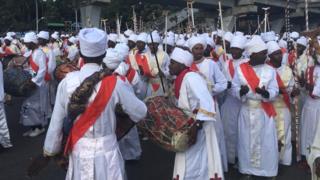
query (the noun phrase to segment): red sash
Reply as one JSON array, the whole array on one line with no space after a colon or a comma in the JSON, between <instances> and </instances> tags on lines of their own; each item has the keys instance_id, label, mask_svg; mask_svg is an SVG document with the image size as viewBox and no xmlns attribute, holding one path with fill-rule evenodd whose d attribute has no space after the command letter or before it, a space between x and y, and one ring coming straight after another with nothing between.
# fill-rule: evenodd
<instances>
[{"instance_id":1,"label":"red sash","mask_svg":"<svg viewBox=\"0 0 320 180\"><path fill-rule=\"evenodd\" d=\"M68 139L65 147L64 154L66 155L70 152L71 152L74 146L80 138L84 137L83 136L87 131L96 121L104 110L108 103L115 87L117 80L117 79L116 75L112 75L107 77L106 77L102 80L101 85L97 94L93 101L80 116L73 126L68 137Z\"/></svg>"},{"instance_id":2,"label":"red sash","mask_svg":"<svg viewBox=\"0 0 320 180\"><path fill-rule=\"evenodd\" d=\"M186 74L193 71L193 70L190 69L192 68L188 68L184 70L177 76L177 79L176 77L174 85L175 91L175 96L178 100L180 95L180 90L182 83L183 80Z\"/></svg>"},{"instance_id":3,"label":"red sash","mask_svg":"<svg viewBox=\"0 0 320 180\"><path fill-rule=\"evenodd\" d=\"M32 56L31 54L29 61L30 66L32 70L36 73L38 72L39 68L39 67L34 61ZM47 57L46 59L46 71L44 79L46 81L50 81L51 79L51 77L49 73L48 72L48 63L49 59Z\"/></svg>"},{"instance_id":4,"label":"red sash","mask_svg":"<svg viewBox=\"0 0 320 180\"><path fill-rule=\"evenodd\" d=\"M281 89L283 93L282 96L283 94L283 100L289 110L290 108L290 100L288 92L287 93L286 88L279 74L278 75L278 71L276 74L277 84L278 82L279 89Z\"/></svg>"},{"instance_id":5,"label":"red sash","mask_svg":"<svg viewBox=\"0 0 320 180\"><path fill-rule=\"evenodd\" d=\"M10 48L6 46L4 49L5 55L5 56L12 55L14 54Z\"/></svg>"},{"instance_id":6,"label":"red sash","mask_svg":"<svg viewBox=\"0 0 320 180\"><path fill-rule=\"evenodd\" d=\"M281 48L282 55L283 53L284 55L287 51L286 48Z\"/></svg>"},{"instance_id":7,"label":"red sash","mask_svg":"<svg viewBox=\"0 0 320 180\"><path fill-rule=\"evenodd\" d=\"M85 63L84 62L83 58L81 56L78 60L78 68L80 68L81 69Z\"/></svg>"},{"instance_id":8,"label":"red sash","mask_svg":"<svg viewBox=\"0 0 320 180\"><path fill-rule=\"evenodd\" d=\"M231 76L232 79L234 76L235 71L234 66L232 61L234 60L229 60L228 62L228 66L229 72Z\"/></svg>"},{"instance_id":9,"label":"red sash","mask_svg":"<svg viewBox=\"0 0 320 180\"><path fill-rule=\"evenodd\" d=\"M290 52L288 56L288 62L289 66L293 66L294 62L295 63L297 56L296 58L296 54L295 50L294 50Z\"/></svg>"},{"instance_id":10,"label":"red sash","mask_svg":"<svg viewBox=\"0 0 320 180\"><path fill-rule=\"evenodd\" d=\"M148 62L148 61L145 55L137 53L136 52L135 58L138 65L139 66L143 67L142 68L142 70L144 74L144 76L150 77L154 77L151 75L150 68Z\"/></svg>"},{"instance_id":11,"label":"red sash","mask_svg":"<svg viewBox=\"0 0 320 180\"><path fill-rule=\"evenodd\" d=\"M249 64L250 63L244 63L240 65L241 70L245 78L246 79L249 86L252 91L255 92L255 88L259 86L260 81L259 77L258 77L253 69ZM268 102L265 102L261 101L261 105L264 110L269 117L273 117L276 116L276 112L274 107L272 103Z\"/></svg>"},{"instance_id":12,"label":"red sash","mask_svg":"<svg viewBox=\"0 0 320 180\"><path fill-rule=\"evenodd\" d=\"M217 56L216 52L215 54L215 49L213 49L210 53L211 58L216 62L220 61L219 60L219 56Z\"/></svg>"},{"instance_id":13,"label":"red sash","mask_svg":"<svg viewBox=\"0 0 320 180\"><path fill-rule=\"evenodd\" d=\"M193 63L190 68L192 71L198 72L199 70L196 64L194 63Z\"/></svg>"}]
</instances>

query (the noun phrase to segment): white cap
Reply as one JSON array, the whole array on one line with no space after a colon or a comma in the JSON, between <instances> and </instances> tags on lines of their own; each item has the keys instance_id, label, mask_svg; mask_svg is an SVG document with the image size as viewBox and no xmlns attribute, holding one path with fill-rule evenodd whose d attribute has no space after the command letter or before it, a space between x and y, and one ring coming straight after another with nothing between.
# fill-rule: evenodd
<instances>
[{"instance_id":1,"label":"white cap","mask_svg":"<svg viewBox=\"0 0 320 180\"><path fill-rule=\"evenodd\" d=\"M6 35L11 37L16 35L16 33L14 32L7 32Z\"/></svg>"},{"instance_id":2,"label":"white cap","mask_svg":"<svg viewBox=\"0 0 320 180\"><path fill-rule=\"evenodd\" d=\"M244 36L244 33L239 31L237 31L233 34L236 36Z\"/></svg>"},{"instance_id":3,"label":"white cap","mask_svg":"<svg viewBox=\"0 0 320 180\"><path fill-rule=\"evenodd\" d=\"M308 40L303 36L301 37L297 40L297 44L303 45L303 46L307 47Z\"/></svg>"},{"instance_id":4,"label":"white cap","mask_svg":"<svg viewBox=\"0 0 320 180\"><path fill-rule=\"evenodd\" d=\"M59 38L59 37L58 33L53 33L52 35L51 33L51 38L55 39L56 40L60 39Z\"/></svg>"},{"instance_id":5,"label":"white cap","mask_svg":"<svg viewBox=\"0 0 320 180\"><path fill-rule=\"evenodd\" d=\"M254 35L250 41L245 45L245 48L248 53L248 55L251 55L252 53L256 53L260 52L264 50L267 50L267 46L266 45L260 36L256 35Z\"/></svg>"},{"instance_id":6,"label":"white cap","mask_svg":"<svg viewBox=\"0 0 320 180\"><path fill-rule=\"evenodd\" d=\"M115 47L114 49L117 51L123 60L129 55L129 46L128 48L127 44L123 43L118 43Z\"/></svg>"},{"instance_id":7,"label":"white cap","mask_svg":"<svg viewBox=\"0 0 320 180\"><path fill-rule=\"evenodd\" d=\"M154 31L155 32L150 33L152 34L152 38L151 40L151 35L149 34L148 36L147 43L152 43L152 39L154 43L160 43L161 42L161 38L159 34L158 33Z\"/></svg>"},{"instance_id":8,"label":"white cap","mask_svg":"<svg viewBox=\"0 0 320 180\"><path fill-rule=\"evenodd\" d=\"M38 38L40 38L44 39L49 40L49 32L45 31L40 31L37 35Z\"/></svg>"},{"instance_id":9,"label":"white cap","mask_svg":"<svg viewBox=\"0 0 320 180\"><path fill-rule=\"evenodd\" d=\"M265 42L274 41L276 40L276 35L274 31L272 31L264 33L261 35L263 39Z\"/></svg>"},{"instance_id":10,"label":"white cap","mask_svg":"<svg viewBox=\"0 0 320 180\"><path fill-rule=\"evenodd\" d=\"M299 37L299 33L297 32L292 32L291 34L290 32L290 37L294 39L298 39Z\"/></svg>"},{"instance_id":11,"label":"white cap","mask_svg":"<svg viewBox=\"0 0 320 180\"><path fill-rule=\"evenodd\" d=\"M174 41L174 36L167 36L167 38L164 38L163 43L164 44L171 45L169 46L174 46L175 42Z\"/></svg>"},{"instance_id":12,"label":"white cap","mask_svg":"<svg viewBox=\"0 0 320 180\"><path fill-rule=\"evenodd\" d=\"M107 36L105 32L99 29L95 28L85 28L81 30L80 30L79 34L80 50L81 54L87 57L97 57L103 55L106 51L107 43L106 45L107 40Z\"/></svg>"},{"instance_id":13,"label":"white cap","mask_svg":"<svg viewBox=\"0 0 320 180\"><path fill-rule=\"evenodd\" d=\"M135 33L130 29L127 29L124 33L124 36L125 34L128 38L131 34Z\"/></svg>"},{"instance_id":14,"label":"white cap","mask_svg":"<svg viewBox=\"0 0 320 180\"><path fill-rule=\"evenodd\" d=\"M36 44L38 43L37 36L35 32L29 32L25 34L24 39L23 39L25 43L29 43L32 42Z\"/></svg>"},{"instance_id":15,"label":"white cap","mask_svg":"<svg viewBox=\"0 0 320 180\"><path fill-rule=\"evenodd\" d=\"M238 35L234 36L231 42L230 47L237 48L244 49L245 45L247 40L246 39L243 35Z\"/></svg>"},{"instance_id":16,"label":"white cap","mask_svg":"<svg viewBox=\"0 0 320 180\"><path fill-rule=\"evenodd\" d=\"M108 68L113 70L116 69L123 60L123 58L122 60L118 51L112 48L108 48L110 49L107 49L105 59L104 57L103 62Z\"/></svg>"},{"instance_id":17,"label":"white cap","mask_svg":"<svg viewBox=\"0 0 320 180\"><path fill-rule=\"evenodd\" d=\"M192 37L188 40L188 44L189 50L193 50L192 49L195 45L200 44L202 45L205 50L207 45L206 43L206 39L203 38L199 36L194 36Z\"/></svg>"},{"instance_id":18,"label":"white cap","mask_svg":"<svg viewBox=\"0 0 320 180\"><path fill-rule=\"evenodd\" d=\"M143 32L139 34L137 38L137 41L141 41L147 43L148 35L147 33Z\"/></svg>"},{"instance_id":19,"label":"white cap","mask_svg":"<svg viewBox=\"0 0 320 180\"><path fill-rule=\"evenodd\" d=\"M170 58L175 61L185 65L188 67L190 67L191 66L193 62L193 58L192 54L188 51L178 48L175 48L172 53Z\"/></svg>"},{"instance_id":20,"label":"white cap","mask_svg":"<svg viewBox=\"0 0 320 180\"><path fill-rule=\"evenodd\" d=\"M233 35L231 32L226 32L224 35L224 40L230 42L232 41Z\"/></svg>"},{"instance_id":21,"label":"white cap","mask_svg":"<svg viewBox=\"0 0 320 180\"><path fill-rule=\"evenodd\" d=\"M133 34L130 35L128 39L129 40L135 42L137 41L137 37L139 37L137 35L133 33Z\"/></svg>"},{"instance_id":22,"label":"white cap","mask_svg":"<svg viewBox=\"0 0 320 180\"><path fill-rule=\"evenodd\" d=\"M72 36L67 40L70 42L74 44L77 44L78 40L78 39L73 36Z\"/></svg>"},{"instance_id":23,"label":"white cap","mask_svg":"<svg viewBox=\"0 0 320 180\"><path fill-rule=\"evenodd\" d=\"M181 46L181 47L185 45L186 41L182 38L178 39L176 42L176 46Z\"/></svg>"},{"instance_id":24,"label":"white cap","mask_svg":"<svg viewBox=\"0 0 320 180\"><path fill-rule=\"evenodd\" d=\"M123 34L119 34L121 35L119 36L117 42L122 43L127 43L128 41L128 40Z\"/></svg>"},{"instance_id":25,"label":"white cap","mask_svg":"<svg viewBox=\"0 0 320 180\"><path fill-rule=\"evenodd\" d=\"M280 48L277 42L273 41L269 41L267 44L268 51L268 55L269 55L276 51L280 50Z\"/></svg>"},{"instance_id":26,"label":"white cap","mask_svg":"<svg viewBox=\"0 0 320 180\"><path fill-rule=\"evenodd\" d=\"M280 39L279 43L278 43L280 48L287 48L287 42L282 39Z\"/></svg>"},{"instance_id":27,"label":"white cap","mask_svg":"<svg viewBox=\"0 0 320 180\"><path fill-rule=\"evenodd\" d=\"M5 40L13 41L12 40L14 39L12 37L7 35L4 39Z\"/></svg>"},{"instance_id":28,"label":"white cap","mask_svg":"<svg viewBox=\"0 0 320 180\"><path fill-rule=\"evenodd\" d=\"M114 33L110 33L108 36L108 40L114 42L115 44L118 38L118 35Z\"/></svg>"},{"instance_id":29,"label":"white cap","mask_svg":"<svg viewBox=\"0 0 320 180\"><path fill-rule=\"evenodd\" d=\"M213 38L209 37L206 37L206 41L207 45L211 46L213 49L215 46L215 42L214 44Z\"/></svg>"}]
</instances>

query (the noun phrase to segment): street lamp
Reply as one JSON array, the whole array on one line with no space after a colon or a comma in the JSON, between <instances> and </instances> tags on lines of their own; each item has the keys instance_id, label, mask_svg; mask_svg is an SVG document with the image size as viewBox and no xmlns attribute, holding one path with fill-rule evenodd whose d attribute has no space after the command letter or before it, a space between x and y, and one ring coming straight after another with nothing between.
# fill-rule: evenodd
<instances>
[{"instance_id":1,"label":"street lamp","mask_svg":"<svg viewBox=\"0 0 320 180\"><path fill-rule=\"evenodd\" d=\"M45 18L43 17L42 16L40 20L39 21L38 12L38 0L35 0L36 12L36 31L38 34L38 27L39 29L38 24L40 21L41 20ZM46 2L48 0L42 0L42 2ZM53 0L54 3L56 0Z\"/></svg>"}]
</instances>

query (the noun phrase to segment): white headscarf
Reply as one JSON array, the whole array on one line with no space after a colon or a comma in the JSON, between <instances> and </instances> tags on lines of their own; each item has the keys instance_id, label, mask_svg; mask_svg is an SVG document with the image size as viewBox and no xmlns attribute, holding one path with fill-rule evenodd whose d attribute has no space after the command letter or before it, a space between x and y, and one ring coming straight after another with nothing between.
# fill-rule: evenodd
<instances>
[{"instance_id":1,"label":"white headscarf","mask_svg":"<svg viewBox=\"0 0 320 180\"><path fill-rule=\"evenodd\" d=\"M115 44L118 38L118 35L114 33L110 33L108 36L108 40L114 42Z\"/></svg>"},{"instance_id":2,"label":"white headscarf","mask_svg":"<svg viewBox=\"0 0 320 180\"><path fill-rule=\"evenodd\" d=\"M80 30L79 34L80 50L81 54L87 57L97 57L103 55L106 51L107 43L107 36L105 32L99 29L95 28L85 28L81 30Z\"/></svg>"},{"instance_id":3,"label":"white headscarf","mask_svg":"<svg viewBox=\"0 0 320 180\"><path fill-rule=\"evenodd\" d=\"M268 51L268 55L269 55L276 51L280 50L280 47L277 42L273 41L269 41L267 44Z\"/></svg>"},{"instance_id":4,"label":"white headscarf","mask_svg":"<svg viewBox=\"0 0 320 180\"><path fill-rule=\"evenodd\" d=\"M133 33L133 34L130 35L128 39L129 40L135 42L137 41L137 37L139 37L137 35Z\"/></svg>"},{"instance_id":5,"label":"white headscarf","mask_svg":"<svg viewBox=\"0 0 320 180\"><path fill-rule=\"evenodd\" d=\"M152 34L152 38L151 40L151 35L149 34L148 36L147 43L152 43L152 39L154 43L160 43L161 42L161 38L159 34L158 33L154 31L155 32L150 33Z\"/></svg>"},{"instance_id":6,"label":"white headscarf","mask_svg":"<svg viewBox=\"0 0 320 180\"><path fill-rule=\"evenodd\" d=\"M113 70L116 69L123 60L120 55L118 51L112 48L108 48L110 49L107 49L106 56L103 60L103 62L108 68Z\"/></svg>"},{"instance_id":7,"label":"white headscarf","mask_svg":"<svg viewBox=\"0 0 320 180\"><path fill-rule=\"evenodd\" d=\"M192 49L195 45L200 44L202 45L204 49L206 49L207 43L206 44L206 39L202 38L204 37L196 36L191 37L188 41L188 46L191 51Z\"/></svg>"},{"instance_id":8,"label":"white headscarf","mask_svg":"<svg viewBox=\"0 0 320 180\"><path fill-rule=\"evenodd\" d=\"M262 40L260 36L256 35L254 35L250 41L245 45L245 49L248 53L249 57L252 53L257 53L263 51L263 50L267 50L267 47L263 40Z\"/></svg>"},{"instance_id":9,"label":"white headscarf","mask_svg":"<svg viewBox=\"0 0 320 180\"><path fill-rule=\"evenodd\" d=\"M141 41L147 43L148 35L147 33L143 32L139 34L137 38L137 41Z\"/></svg>"},{"instance_id":10,"label":"white headscarf","mask_svg":"<svg viewBox=\"0 0 320 180\"><path fill-rule=\"evenodd\" d=\"M233 38L233 34L230 32L226 32L224 35L224 40L230 42L231 42Z\"/></svg>"},{"instance_id":11,"label":"white headscarf","mask_svg":"<svg viewBox=\"0 0 320 180\"><path fill-rule=\"evenodd\" d=\"M303 45L303 46L307 47L308 41L303 35L302 37L301 37L297 40L297 44Z\"/></svg>"},{"instance_id":12,"label":"white headscarf","mask_svg":"<svg viewBox=\"0 0 320 180\"><path fill-rule=\"evenodd\" d=\"M234 36L231 42L230 47L237 48L244 49L246 41L247 41L245 37L242 35L238 35Z\"/></svg>"},{"instance_id":13,"label":"white headscarf","mask_svg":"<svg viewBox=\"0 0 320 180\"><path fill-rule=\"evenodd\" d=\"M36 44L38 43L37 37L35 32L29 32L25 34L24 39L23 39L25 43L29 43L32 42Z\"/></svg>"},{"instance_id":14,"label":"white headscarf","mask_svg":"<svg viewBox=\"0 0 320 180\"><path fill-rule=\"evenodd\" d=\"M37 35L38 38L40 38L44 39L49 40L49 32L45 31L40 31Z\"/></svg>"},{"instance_id":15,"label":"white headscarf","mask_svg":"<svg viewBox=\"0 0 320 180\"><path fill-rule=\"evenodd\" d=\"M191 67L191 66L193 62L193 57L191 53L185 50L179 48L175 48L172 53L171 55L171 59L182 64L186 65L187 67Z\"/></svg>"}]
</instances>

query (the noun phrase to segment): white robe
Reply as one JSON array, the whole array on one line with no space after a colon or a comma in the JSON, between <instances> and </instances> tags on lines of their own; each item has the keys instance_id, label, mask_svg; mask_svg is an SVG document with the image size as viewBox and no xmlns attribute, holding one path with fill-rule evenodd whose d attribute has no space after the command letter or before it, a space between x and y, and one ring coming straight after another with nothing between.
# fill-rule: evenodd
<instances>
[{"instance_id":1,"label":"white robe","mask_svg":"<svg viewBox=\"0 0 320 180\"><path fill-rule=\"evenodd\" d=\"M37 72L32 71L31 67L30 65L28 70L32 76L32 77L31 81L35 83L37 86L37 88L34 93L23 102L21 109L21 114L20 119L21 123L25 126L35 126L40 125L44 126L48 124L47 120L48 98L48 88L46 84L46 82L44 78L46 73L46 56L44 52L39 48L32 52L32 57L34 62L39 68Z\"/></svg>"},{"instance_id":2,"label":"white robe","mask_svg":"<svg viewBox=\"0 0 320 180\"><path fill-rule=\"evenodd\" d=\"M309 155L309 149L314 139L316 132L316 128L319 123L320 119L320 67L317 65L314 70L314 89L312 93L316 98L312 98L309 96L307 96L306 100L303 107L301 117L301 141L300 139L301 147L301 154L305 156Z\"/></svg>"},{"instance_id":3,"label":"white robe","mask_svg":"<svg viewBox=\"0 0 320 180\"><path fill-rule=\"evenodd\" d=\"M217 113L215 118L216 120L214 123L219 145L221 156L222 164L223 162L224 171L228 171L227 157L225 141L223 126L220 112L217 100L217 96L227 88L227 81L225 77L221 71L220 70L218 64L213 61L209 59L204 59L203 61L197 64L196 64L198 69L199 69L201 75L205 80L207 84L209 90L214 98L215 102L215 110Z\"/></svg>"},{"instance_id":4,"label":"white robe","mask_svg":"<svg viewBox=\"0 0 320 180\"><path fill-rule=\"evenodd\" d=\"M146 115L147 109L143 102L136 98L130 84L118 78L116 84L109 101L104 110L100 116L84 135L75 145L73 150L69 156L69 166L66 178L68 180L88 179L103 180L121 180L125 179L124 163L119 149L115 134L116 126L116 119L114 110L117 103L121 104L123 109L130 117L133 121L137 122ZM80 71L76 71L68 74L60 83L58 87L56 102L44 145L44 154L53 155L58 153L62 150L61 143L63 135L62 131L64 120L67 116L67 106L71 95L84 79L100 69L100 68L97 64L87 63L82 67ZM96 95L97 91L94 91L93 95L90 97L89 102L92 102ZM96 86L96 90L100 89L101 81Z\"/></svg>"},{"instance_id":5,"label":"white robe","mask_svg":"<svg viewBox=\"0 0 320 180\"><path fill-rule=\"evenodd\" d=\"M312 176L312 180L319 180L320 178L320 177L317 177L316 173L315 175L315 170L314 161L318 158L320 157L320 123L317 124L316 130L315 137L310 149L310 153L308 157L308 163L311 169Z\"/></svg>"},{"instance_id":6,"label":"white robe","mask_svg":"<svg viewBox=\"0 0 320 180\"><path fill-rule=\"evenodd\" d=\"M277 114L275 118L277 130L278 140L280 140L283 145L279 154L280 158L279 164L287 165L287 166L291 165L292 159L292 153L291 132L291 114L290 110L284 102L283 99L283 95L279 94L276 98L273 104L276 110ZM289 98L292 91L294 85L294 81L292 71L288 66L283 64L280 68L276 69L276 70L281 78L283 83L286 88L286 92L287 92L289 96Z\"/></svg>"},{"instance_id":7,"label":"white robe","mask_svg":"<svg viewBox=\"0 0 320 180\"><path fill-rule=\"evenodd\" d=\"M274 119L269 117L261 107L261 101L270 101L278 95L278 85L276 79L276 73L274 69L268 65L264 64L253 67L253 68L260 80L259 87L265 86L270 95L270 99L265 99L260 95L255 93L249 88L249 92L245 95L241 97L239 92L242 85L248 85L248 83L241 71L240 67L237 68L235 74L232 84L232 91L242 103L238 121L238 147L239 171L244 174L249 174L259 176L264 176L269 177L276 176L278 171L278 160L279 158L278 153L277 134Z\"/></svg>"},{"instance_id":8,"label":"white robe","mask_svg":"<svg viewBox=\"0 0 320 180\"><path fill-rule=\"evenodd\" d=\"M227 156L228 162L233 164L235 163L235 159L237 156L237 146L238 124L238 118L241 106L241 102L237 97L232 95L232 91L227 89L227 93L226 98L224 102L221 107L221 118L223 123L224 133L226 145ZM246 59L240 59L238 60L232 60L233 65L235 70L241 64L247 61ZM231 82L232 78L230 73L228 69L228 75L226 76Z\"/></svg>"},{"instance_id":9,"label":"white robe","mask_svg":"<svg viewBox=\"0 0 320 180\"><path fill-rule=\"evenodd\" d=\"M216 175L224 180L223 173L223 168L221 164L221 160L216 133L214 125L215 117L202 112L201 110L211 113L215 113L214 103L208 90L205 82L201 76L193 72L188 72L185 76L182 82L180 91L180 95L178 101L178 107L185 110L192 112L196 109L199 109L195 119L199 120L204 121L203 127L204 128L198 131L197 139L196 143L184 152L176 153L175 161L173 178L179 176L179 180L203 180L212 178Z\"/></svg>"}]
</instances>

